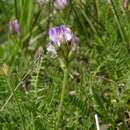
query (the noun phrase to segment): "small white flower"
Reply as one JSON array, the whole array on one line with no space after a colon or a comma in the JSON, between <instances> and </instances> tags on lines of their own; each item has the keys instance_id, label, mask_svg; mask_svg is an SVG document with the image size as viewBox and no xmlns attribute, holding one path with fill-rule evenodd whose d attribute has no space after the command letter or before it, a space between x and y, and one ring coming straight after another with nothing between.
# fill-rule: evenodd
<instances>
[{"instance_id":1,"label":"small white flower","mask_svg":"<svg viewBox=\"0 0 130 130\"><path fill-rule=\"evenodd\" d=\"M50 42L47 48L47 50L51 57L55 58L57 56L57 52L55 46L51 43L53 42Z\"/></svg>"}]
</instances>

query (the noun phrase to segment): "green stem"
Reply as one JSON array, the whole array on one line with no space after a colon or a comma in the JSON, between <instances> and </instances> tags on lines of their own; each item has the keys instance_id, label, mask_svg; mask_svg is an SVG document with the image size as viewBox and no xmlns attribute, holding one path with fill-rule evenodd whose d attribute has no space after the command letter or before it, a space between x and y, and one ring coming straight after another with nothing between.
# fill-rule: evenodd
<instances>
[{"instance_id":1,"label":"green stem","mask_svg":"<svg viewBox=\"0 0 130 130\"><path fill-rule=\"evenodd\" d=\"M117 24L118 29L120 34L123 41L124 42L126 43L125 34L120 22L120 20L117 13L114 2L113 0L108 0L108 2L109 2L114 15L116 24Z\"/></svg>"},{"instance_id":2,"label":"green stem","mask_svg":"<svg viewBox=\"0 0 130 130\"><path fill-rule=\"evenodd\" d=\"M35 96L37 99L38 91L38 87L37 89L38 85L38 80L40 72L42 65L42 63L43 57L41 57L40 61L37 65L36 72L36 77L34 85L35 91Z\"/></svg>"},{"instance_id":3,"label":"green stem","mask_svg":"<svg viewBox=\"0 0 130 130\"><path fill-rule=\"evenodd\" d=\"M12 52L12 56L10 60L11 60L12 66L16 64L16 60L18 60L16 58L18 54L20 47L20 42L19 44L20 39L18 37L14 37L14 39L12 39L12 41L15 45L13 47Z\"/></svg>"},{"instance_id":4,"label":"green stem","mask_svg":"<svg viewBox=\"0 0 130 130\"><path fill-rule=\"evenodd\" d=\"M64 74L63 85L62 89L60 102L58 114L58 118L56 128L56 130L58 130L58 129L60 125L61 118L62 112L64 101L65 90L67 86L68 78L68 70L66 66L63 70Z\"/></svg>"},{"instance_id":5,"label":"green stem","mask_svg":"<svg viewBox=\"0 0 130 130\"><path fill-rule=\"evenodd\" d=\"M16 19L18 19L18 15L17 4L17 0L14 0L14 10L15 8L14 12L15 10L15 15Z\"/></svg>"},{"instance_id":6,"label":"green stem","mask_svg":"<svg viewBox=\"0 0 130 130\"><path fill-rule=\"evenodd\" d=\"M96 9L98 22L99 22L100 13L99 10L99 0L95 0Z\"/></svg>"}]
</instances>

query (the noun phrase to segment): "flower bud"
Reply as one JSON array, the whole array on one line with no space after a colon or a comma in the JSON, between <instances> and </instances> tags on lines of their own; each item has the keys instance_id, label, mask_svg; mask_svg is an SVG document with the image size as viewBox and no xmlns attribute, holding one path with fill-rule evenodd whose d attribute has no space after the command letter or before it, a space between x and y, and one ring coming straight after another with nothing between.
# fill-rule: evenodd
<instances>
[{"instance_id":1,"label":"flower bud","mask_svg":"<svg viewBox=\"0 0 130 130\"><path fill-rule=\"evenodd\" d=\"M55 0L54 3L54 7L57 9L62 9L66 8L69 4L69 0Z\"/></svg>"},{"instance_id":2,"label":"flower bud","mask_svg":"<svg viewBox=\"0 0 130 130\"><path fill-rule=\"evenodd\" d=\"M12 19L9 23L9 29L10 33L14 34L18 34L19 35L21 31L20 26L20 25L17 19L13 20Z\"/></svg>"},{"instance_id":3,"label":"flower bud","mask_svg":"<svg viewBox=\"0 0 130 130\"><path fill-rule=\"evenodd\" d=\"M123 3L123 5L124 9L128 9L129 4L129 0L124 0Z\"/></svg>"}]
</instances>

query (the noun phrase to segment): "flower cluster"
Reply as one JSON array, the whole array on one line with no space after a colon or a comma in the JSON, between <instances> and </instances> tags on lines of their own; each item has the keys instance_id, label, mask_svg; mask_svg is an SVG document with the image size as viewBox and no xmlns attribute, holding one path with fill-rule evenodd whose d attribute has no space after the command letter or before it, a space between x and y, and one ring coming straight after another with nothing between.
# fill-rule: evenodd
<instances>
[{"instance_id":1,"label":"flower cluster","mask_svg":"<svg viewBox=\"0 0 130 130\"><path fill-rule=\"evenodd\" d=\"M10 33L14 34L18 34L19 35L21 31L20 25L17 19L13 20L12 19L9 23L9 29Z\"/></svg>"},{"instance_id":2,"label":"flower cluster","mask_svg":"<svg viewBox=\"0 0 130 130\"><path fill-rule=\"evenodd\" d=\"M65 25L61 25L57 27L52 27L49 31L50 42L48 47L47 50L52 53L55 54L57 54L58 50L62 50L62 51L66 49L66 51L67 53L68 51L67 56L69 52L71 52L75 51L79 44L79 38L74 35L74 33L72 33L71 29L65 26Z\"/></svg>"},{"instance_id":3,"label":"flower cluster","mask_svg":"<svg viewBox=\"0 0 130 130\"><path fill-rule=\"evenodd\" d=\"M54 7L57 9L62 9L66 8L69 4L69 0L55 0L54 3Z\"/></svg>"}]
</instances>

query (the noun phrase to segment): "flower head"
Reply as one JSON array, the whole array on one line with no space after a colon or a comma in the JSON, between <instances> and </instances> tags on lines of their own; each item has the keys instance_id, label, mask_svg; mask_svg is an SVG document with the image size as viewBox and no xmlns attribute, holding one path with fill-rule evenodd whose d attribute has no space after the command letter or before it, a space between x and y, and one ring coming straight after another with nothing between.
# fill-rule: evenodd
<instances>
[{"instance_id":1,"label":"flower head","mask_svg":"<svg viewBox=\"0 0 130 130\"><path fill-rule=\"evenodd\" d=\"M124 0L123 3L123 5L124 9L128 9L129 1L130 0Z\"/></svg>"},{"instance_id":2,"label":"flower head","mask_svg":"<svg viewBox=\"0 0 130 130\"><path fill-rule=\"evenodd\" d=\"M71 41L72 37L73 39L73 34L69 28L64 26L65 25L61 25L61 26L51 28L49 31L49 36L51 41L52 41L57 45L55 46L59 46L63 43L65 43Z\"/></svg>"},{"instance_id":3,"label":"flower head","mask_svg":"<svg viewBox=\"0 0 130 130\"><path fill-rule=\"evenodd\" d=\"M62 49L66 52L64 53L68 53L66 54L67 56L69 52L76 50L76 49L79 44L79 38L75 36L73 32L72 32L70 28L69 28L64 25L60 25L60 26L50 28L49 31L49 35L50 39L51 43L50 41L48 48L47 49L49 52L51 49L51 52L56 52L59 48L59 50ZM55 49L56 51L53 50ZM66 51L65 49L66 47Z\"/></svg>"},{"instance_id":4,"label":"flower head","mask_svg":"<svg viewBox=\"0 0 130 130\"><path fill-rule=\"evenodd\" d=\"M54 7L57 9L63 9L68 6L69 2L69 0L55 0L54 3Z\"/></svg>"},{"instance_id":5,"label":"flower head","mask_svg":"<svg viewBox=\"0 0 130 130\"><path fill-rule=\"evenodd\" d=\"M12 19L9 23L9 31L14 34L14 33L19 34L20 34L21 31L20 26L20 25L17 19L13 20Z\"/></svg>"}]
</instances>

